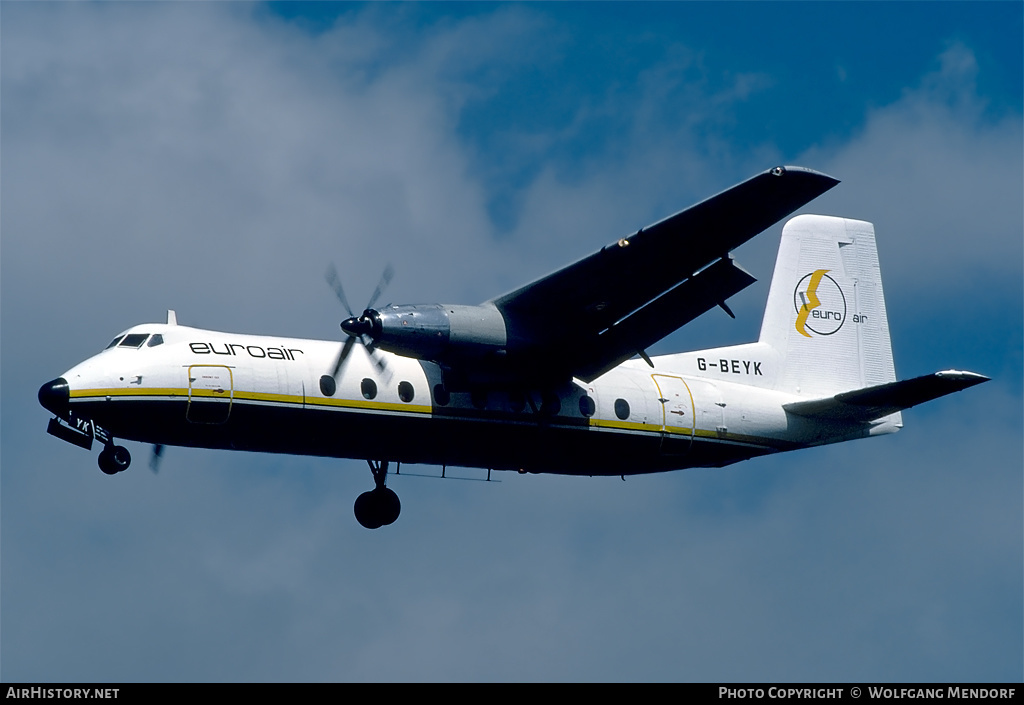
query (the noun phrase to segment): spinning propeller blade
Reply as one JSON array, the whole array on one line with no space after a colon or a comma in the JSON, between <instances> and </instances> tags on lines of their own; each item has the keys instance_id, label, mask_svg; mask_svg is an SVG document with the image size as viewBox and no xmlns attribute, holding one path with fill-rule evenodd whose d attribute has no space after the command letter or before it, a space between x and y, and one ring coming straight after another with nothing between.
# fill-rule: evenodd
<instances>
[{"instance_id":1,"label":"spinning propeller blade","mask_svg":"<svg viewBox=\"0 0 1024 705\"><path fill-rule=\"evenodd\" d=\"M348 314L352 318L354 315L345 295L340 279L337 274L336 268L333 264L330 264L326 273L326 280L328 284L332 288Z\"/></svg>"},{"instance_id":2,"label":"spinning propeller blade","mask_svg":"<svg viewBox=\"0 0 1024 705\"><path fill-rule=\"evenodd\" d=\"M152 452L150 460L150 468L154 474L158 473L160 464L165 447L163 444L154 444L152 448Z\"/></svg>"},{"instance_id":3,"label":"spinning propeller blade","mask_svg":"<svg viewBox=\"0 0 1024 705\"><path fill-rule=\"evenodd\" d=\"M333 368L331 375L333 378L337 379L355 342L355 338L350 336L346 339Z\"/></svg>"},{"instance_id":4,"label":"spinning propeller blade","mask_svg":"<svg viewBox=\"0 0 1024 705\"><path fill-rule=\"evenodd\" d=\"M388 264L383 271L382 276L365 309L371 309L390 282L393 276L393 268L391 264Z\"/></svg>"},{"instance_id":5,"label":"spinning propeller blade","mask_svg":"<svg viewBox=\"0 0 1024 705\"><path fill-rule=\"evenodd\" d=\"M387 374L387 362L376 350L375 342L370 334L373 327L373 318L376 314L372 307L383 293L392 279L394 271L390 263L385 267L380 280L361 316L355 316L349 304L335 266L330 264L324 277L350 317L341 323L341 327L347 336L330 375L337 380L356 341L362 344L382 375Z\"/></svg>"}]
</instances>

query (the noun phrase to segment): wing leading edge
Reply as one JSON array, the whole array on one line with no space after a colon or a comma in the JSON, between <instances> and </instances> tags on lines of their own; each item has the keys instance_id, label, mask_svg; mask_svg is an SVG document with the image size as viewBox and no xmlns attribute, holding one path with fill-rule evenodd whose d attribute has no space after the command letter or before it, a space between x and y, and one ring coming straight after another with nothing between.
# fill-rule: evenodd
<instances>
[{"instance_id":1,"label":"wing leading edge","mask_svg":"<svg viewBox=\"0 0 1024 705\"><path fill-rule=\"evenodd\" d=\"M825 174L799 167L776 167L626 237L579 261L490 302L498 309L505 321L510 351L524 363L543 362L544 367L588 381L592 380L718 304L756 281L731 260L729 252L839 183Z\"/></svg>"}]
</instances>

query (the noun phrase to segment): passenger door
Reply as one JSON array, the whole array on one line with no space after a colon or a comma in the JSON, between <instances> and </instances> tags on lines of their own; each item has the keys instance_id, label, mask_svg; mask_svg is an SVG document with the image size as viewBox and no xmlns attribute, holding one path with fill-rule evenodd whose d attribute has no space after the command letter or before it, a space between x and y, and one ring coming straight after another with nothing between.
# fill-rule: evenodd
<instances>
[{"instance_id":1,"label":"passenger door","mask_svg":"<svg viewBox=\"0 0 1024 705\"><path fill-rule=\"evenodd\" d=\"M679 455L688 453L692 440L694 425L693 400L686 383L681 377L657 374L651 375L657 390L662 408L662 454Z\"/></svg>"},{"instance_id":2,"label":"passenger door","mask_svg":"<svg viewBox=\"0 0 1024 705\"><path fill-rule=\"evenodd\" d=\"M188 367L189 393L186 415L188 421L193 423L220 424L226 422L230 414L233 398L233 377L231 368L221 365L193 365Z\"/></svg>"}]
</instances>

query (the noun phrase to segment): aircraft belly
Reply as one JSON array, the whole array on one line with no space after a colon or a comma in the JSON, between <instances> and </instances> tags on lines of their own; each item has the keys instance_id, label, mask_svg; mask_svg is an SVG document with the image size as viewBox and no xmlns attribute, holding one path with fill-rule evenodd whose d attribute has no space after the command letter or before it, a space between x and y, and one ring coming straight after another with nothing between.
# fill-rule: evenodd
<instances>
[{"instance_id":1,"label":"aircraft belly","mask_svg":"<svg viewBox=\"0 0 1024 705\"><path fill-rule=\"evenodd\" d=\"M774 449L747 443L683 434L666 434L660 425L619 428L601 426L598 420L566 417L540 418L529 412L516 418L509 414L447 409L444 415L429 412L430 406L407 412L368 405L341 401L335 406L310 406L300 398L290 402L272 399L253 400L238 392L234 398L228 418L205 424L190 421L188 397L130 397L75 402L75 413L94 419L118 438L167 445L361 459L385 459L400 463L446 465L574 475L618 475L652 473L699 466L718 466L770 452Z\"/></svg>"},{"instance_id":2,"label":"aircraft belly","mask_svg":"<svg viewBox=\"0 0 1024 705\"><path fill-rule=\"evenodd\" d=\"M627 434L595 432L580 420L566 424L531 419L515 422L495 415L475 414L471 416L381 413L370 410L313 410L280 421L289 428L288 448L274 451L354 458L380 458L398 462L574 474L629 474L653 471L649 464L657 459L658 440L656 435L639 433ZM262 443L259 436L251 440Z\"/></svg>"},{"instance_id":3,"label":"aircraft belly","mask_svg":"<svg viewBox=\"0 0 1024 705\"><path fill-rule=\"evenodd\" d=\"M219 423L193 423L187 419L188 397L162 398L129 397L75 402L75 413L96 420L118 438L165 445L348 458L376 458L402 462L583 475L611 475L649 473L686 467L660 456L661 433L629 432L591 427L584 422L570 425L529 419L517 423L480 416L473 418L363 409L304 408L299 404L256 404L235 398L229 418Z\"/></svg>"}]
</instances>

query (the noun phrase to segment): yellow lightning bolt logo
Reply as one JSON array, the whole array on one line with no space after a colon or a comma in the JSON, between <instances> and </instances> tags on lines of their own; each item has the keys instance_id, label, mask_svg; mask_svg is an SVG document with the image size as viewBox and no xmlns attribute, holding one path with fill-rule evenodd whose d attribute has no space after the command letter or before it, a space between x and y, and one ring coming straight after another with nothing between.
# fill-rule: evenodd
<instances>
[{"instance_id":1,"label":"yellow lightning bolt logo","mask_svg":"<svg viewBox=\"0 0 1024 705\"><path fill-rule=\"evenodd\" d=\"M825 269L820 269L813 272L807 287L806 292L800 293L804 303L800 308L797 316L795 326L797 331L802 335L806 337L812 337L805 329L807 319L811 311L821 305L816 293L822 278L829 270Z\"/></svg>"}]
</instances>

